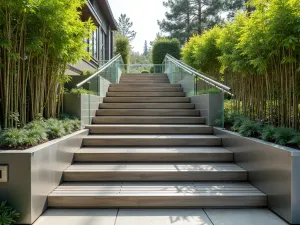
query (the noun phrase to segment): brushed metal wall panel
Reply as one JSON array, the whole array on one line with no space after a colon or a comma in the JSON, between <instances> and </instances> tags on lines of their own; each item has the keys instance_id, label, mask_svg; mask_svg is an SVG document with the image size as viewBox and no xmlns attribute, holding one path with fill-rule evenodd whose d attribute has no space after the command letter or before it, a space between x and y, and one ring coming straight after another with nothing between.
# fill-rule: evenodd
<instances>
[{"instance_id":1,"label":"brushed metal wall panel","mask_svg":"<svg viewBox=\"0 0 300 225\"><path fill-rule=\"evenodd\" d=\"M256 139L243 137L235 133L216 128L214 128L214 132L217 136L221 137L223 146L234 153L234 159L237 164L249 172L249 181L252 184L268 196L268 207L273 211L291 224L300 224L300 177L297 172L300 171L300 151L269 143Z\"/></svg>"},{"instance_id":2,"label":"brushed metal wall panel","mask_svg":"<svg viewBox=\"0 0 300 225\"><path fill-rule=\"evenodd\" d=\"M9 165L9 182L0 185L0 201L7 200L17 211L21 213L21 218L18 220L18 224L32 224L43 212L46 208L47 204L47 197L60 183L62 178L62 174L65 169L70 166L73 161L73 157L74 153L81 148L83 137L87 136L89 130L81 130L65 137L40 145L24 151L0 151L0 164L5 164Z\"/></svg>"}]
</instances>

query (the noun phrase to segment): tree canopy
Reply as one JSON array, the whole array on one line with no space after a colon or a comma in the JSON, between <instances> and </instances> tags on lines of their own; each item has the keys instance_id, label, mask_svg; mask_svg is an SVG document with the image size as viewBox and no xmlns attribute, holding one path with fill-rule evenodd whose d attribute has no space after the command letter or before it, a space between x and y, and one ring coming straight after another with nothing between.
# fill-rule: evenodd
<instances>
[{"instance_id":1,"label":"tree canopy","mask_svg":"<svg viewBox=\"0 0 300 225\"><path fill-rule=\"evenodd\" d=\"M183 60L190 65L200 70L213 76L220 81L225 83L232 88L234 96L234 109L238 112L242 113L252 118L279 126L291 127L300 130L300 124L299 99L300 81L300 1L296 0L250 0L247 8L254 9L249 17L249 12L240 12L235 16L234 20L220 27L216 27L190 39L183 49Z\"/></svg>"},{"instance_id":2,"label":"tree canopy","mask_svg":"<svg viewBox=\"0 0 300 225\"><path fill-rule=\"evenodd\" d=\"M207 0L168 0L163 2L163 4L168 10L165 15L167 17L161 21L158 21L161 31L165 32L170 34L170 36L178 39L182 45L194 34L201 34L206 29L212 28L214 25L223 23L227 17L231 17L237 9L241 9L243 6L244 0L213 0L215 1Z\"/></svg>"}]
</instances>

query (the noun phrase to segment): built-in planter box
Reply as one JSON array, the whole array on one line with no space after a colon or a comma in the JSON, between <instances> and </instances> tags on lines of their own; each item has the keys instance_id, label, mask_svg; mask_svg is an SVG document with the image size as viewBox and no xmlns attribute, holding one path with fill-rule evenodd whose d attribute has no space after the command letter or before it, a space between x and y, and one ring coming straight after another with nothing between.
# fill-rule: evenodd
<instances>
[{"instance_id":1,"label":"built-in planter box","mask_svg":"<svg viewBox=\"0 0 300 225\"><path fill-rule=\"evenodd\" d=\"M215 93L210 93L212 94L204 94L195 96L191 96L191 101L194 105L195 103L195 108L200 111L200 115L205 118L206 124L206 125L213 126L221 126L222 124L223 114L222 116L223 110L224 93L217 94Z\"/></svg>"},{"instance_id":2,"label":"built-in planter box","mask_svg":"<svg viewBox=\"0 0 300 225\"><path fill-rule=\"evenodd\" d=\"M96 115L96 111L99 109L99 104L103 102L103 97L98 96L94 95L80 94L65 94L64 97L63 112L65 113L74 115L78 117L82 121L83 125L86 125L91 124L91 119Z\"/></svg>"},{"instance_id":3,"label":"built-in planter box","mask_svg":"<svg viewBox=\"0 0 300 225\"><path fill-rule=\"evenodd\" d=\"M300 151L295 149L290 148L274 144L257 139L243 137L236 133L224 130L218 128L214 128L215 135L221 137L223 146L234 153L235 162L240 166L249 172L249 179L250 183L265 193L268 197L268 207L273 211L291 224L300 224Z\"/></svg>"},{"instance_id":4,"label":"built-in planter box","mask_svg":"<svg viewBox=\"0 0 300 225\"><path fill-rule=\"evenodd\" d=\"M83 138L88 135L88 130L82 130L66 136L37 146L23 151L0 151L0 165L8 165L8 177L7 182L0 183L0 202L6 200L8 201L11 206L21 213L21 216L17 224L32 224L43 212L47 206L47 197L61 182L63 171L70 166L73 160L74 152L81 148Z\"/></svg>"}]
</instances>

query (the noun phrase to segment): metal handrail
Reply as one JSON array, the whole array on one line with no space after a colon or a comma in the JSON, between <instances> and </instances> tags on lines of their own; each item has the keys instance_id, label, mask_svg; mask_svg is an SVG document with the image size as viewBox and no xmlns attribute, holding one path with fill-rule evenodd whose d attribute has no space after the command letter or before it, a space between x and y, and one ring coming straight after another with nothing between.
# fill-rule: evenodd
<instances>
[{"instance_id":1,"label":"metal handrail","mask_svg":"<svg viewBox=\"0 0 300 225\"><path fill-rule=\"evenodd\" d=\"M175 64L183 69L187 72L193 75L195 75L199 77L207 83L214 86L222 91L224 91L230 94L231 88L216 81L202 74L201 74L193 68L192 68L184 63L178 60L172 56L168 54L167 54L165 58L166 60L166 58L173 62Z\"/></svg>"},{"instance_id":2,"label":"metal handrail","mask_svg":"<svg viewBox=\"0 0 300 225\"><path fill-rule=\"evenodd\" d=\"M78 88L82 86L89 81L98 75L107 68L113 63L121 58L122 59L121 55L119 54L115 56L110 60L102 66L100 67L98 71L91 76L86 79L75 86Z\"/></svg>"}]
</instances>

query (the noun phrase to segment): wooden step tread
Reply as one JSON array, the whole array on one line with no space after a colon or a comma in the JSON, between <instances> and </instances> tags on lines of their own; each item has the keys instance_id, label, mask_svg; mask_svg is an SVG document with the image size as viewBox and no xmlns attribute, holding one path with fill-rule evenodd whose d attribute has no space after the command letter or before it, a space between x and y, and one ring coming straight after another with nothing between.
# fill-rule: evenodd
<instances>
[{"instance_id":1,"label":"wooden step tread","mask_svg":"<svg viewBox=\"0 0 300 225\"><path fill-rule=\"evenodd\" d=\"M252 195L257 194L255 195L265 196L265 194L260 191L250 184L246 182L95 182L91 183L87 182L64 182L53 191L49 196L86 196L90 195L95 196L101 196L102 194L119 195L125 194L130 194L133 196L138 196L142 194L146 196L158 195L167 194L176 194L183 195L187 194L198 195L207 195L205 196L214 195L244 195L242 196Z\"/></svg>"},{"instance_id":2,"label":"wooden step tread","mask_svg":"<svg viewBox=\"0 0 300 225\"><path fill-rule=\"evenodd\" d=\"M105 108L106 109L194 109L195 107L195 105L190 103L103 103L99 105L100 110L101 109Z\"/></svg>"},{"instance_id":3,"label":"wooden step tread","mask_svg":"<svg viewBox=\"0 0 300 225\"><path fill-rule=\"evenodd\" d=\"M147 147L141 148L120 148L122 147L116 148L98 148L88 147L84 147L80 149L74 154L94 154L113 153L117 153L122 154L126 153L130 154L134 153L139 154L150 154L148 153L157 154L165 153L172 154L180 154L184 153L187 154L191 153L204 154L233 154L232 152L224 148L220 147L177 147L167 148L169 147L163 148L158 147L154 148L145 148Z\"/></svg>"},{"instance_id":4,"label":"wooden step tread","mask_svg":"<svg viewBox=\"0 0 300 225\"><path fill-rule=\"evenodd\" d=\"M134 87L136 88L130 87L110 87L108 88L109 92L182 92L183 90L183 88L179 87Z\"/></svg>"},{"instance_id":5,"label":"wooden step tread","mask_svg":"<svg viewBox=\"0 0 300 225\"><path fill-rule=\"evenodd\" d=\"M74 161L77 162L229 162L233 161L233 153L223 148L219 147L182 147L164 148L158 147L146 148L148 147L140 148L136 147L126 148L118 147L120 148L100 148L84 147L74 153Z\"/></svg>"},{"instance_id":6,"label":"wooden step tread","mask_svg":"<svg viewBox=\"0 0 300 225\"><path fill-rule=\"evenodd\" d=\"M220 146L222 142L222 139L213 135L172 135L163 134L159 135L90 135L83 138L83 146L90 147L108 146L113 147L120 146L133 146L131 147L137 146L142 147L158 146L162 147L163 146Z\"/></svg>"},{"instance_id":7,"label":"wooden step tread","mask_svg":"<svg viewBox=\"0 0 300 225\"><path fill-rule=\"evenodd\" d=\"M100 181L142 181L140 182L149 181L247 181L247 173L245 170L233 163L135 163L129 162L131 163L76 163L72 165L64 171L63 176L64 181L93 181L91 182Z\"/></svg>"},{"instance_id":8,"label":"wooden step tread","mask_svg":"<svg viewBox=\"0 0 300 225\"><path fill-rule=\"evenodd\" d=\"M188 103L190 102L190 98L188 97L104 97L103 102L106 103L162 103L160 102L167 103Z\"/></svg>"},{"instance_id":9,"label":"wooden step tread","mask_svg":"<svg viewBox=\"0 0 300 225\"><path fill-rule=\"evenodd\" d=\"M204 124L205 122L205 118L203 117L181 117L161 116L97 116L92 118L92 124Z\"/></svg>"},{"instance_id":10,"label":"wooden step tread","mask_svg":"<svg viewBox=\"0 0 300 225\"><path fill-rule=\"evenodd\" d=\"M63 176L64 181L80 182L84 181L88 182L105 181L138 181L142 182L149 181L247 181L247 173L245 170L233 163L135 163L131 162L129 163L76 163L72 165L64 171Z\"/></svg>"},{"instance_id":11,"label":"wooden step tread","mask_svg":"<svg viewBox=\"0 0 300 225\"><path fill-rule=\"evenodd\" d=\"M108 97L184 97L187 95L183 92L107 92L106 95Z\"/></svg>"},{"instance_id":12,"label":"wooden step tread","mask_svg":"<svg viewBox=\"0 0 300 225\"><path fill-rule=\"evenodd\" d=\"M241 172L245 173L246 171L237 165L233 163L74 163L63 172L98 172L102 171L119 172L125 172L129 171L131 172L135 171L140 172L140 171L149 172L162 172L171 171L180 173L181 172L237 172Z\"/></svg>"},{"instance_id":13,"label":"wooden step tread","mask_svg":"<svg viewBox=\"0 0 300 225\"><path fill-rule=\"evenodd\" d=\"M200 116L200 112L199 110L191 109L100 109L96 111L96 116Z\"/></svg>"},{"instance_id":14,"label":"wooden step tread","mask_svg":"<svg viewBox=\"0 0 300 225\"><path fill-rule=\"evenodd\" d=\"M89 129L90 134L212 134L213 130L212 127L204 125L192 125L194 124L189 125L185 124L186 125L173 124L175 125L169 124L154 124L156 125L148 124L94 124L92 125L88 125L84 128Z\"/></svg>"},{"instance_id":15,"label":"wooden step tread","mask_svg":"<svg viewBox=\"0 0 300 225\"><path fill-rule=\"evenodd\" d=\"M158 208L165 207L171 208L210 207L264 207L268 204L266 195L248 183L242 182L235 183L235 182L148 182L123 182L111 183L95 182L91 183L85 182L71 183L64 183L55 189L48 197L48 206L58 208L129 208L152 207Z\"/></svg>"},{"instance_id":16,"label":"wooden step tread","mask_svg":"<svg viewBox=\"0 0 300 225\"><path fill-rule=\"evenodd\" d=\"M172 84L163 82L161 83L149 83L145 81L143 82L136 82L132 83L126 82L127 83L121 82L117 84L110 84L109 88L110 87L133 87L131 88L140 87L181 87L181 84Z\"/></svg>"},{"instance_id":17,"label":"wooden step tread","mask_svg":"<svg viewBox=\"0 0 300 225\"><path fill-rule=\"evenodd\" d=\"M133 139L131 138L138 139L179 139L183 138L188 139L212 139L221 140L221 138L213 135L169 135L165 134L167 135L92 135L84 137L84 139L102 139L100 138L113 139L117 138L120 139Z\"/></svg>"}]
</instances>

